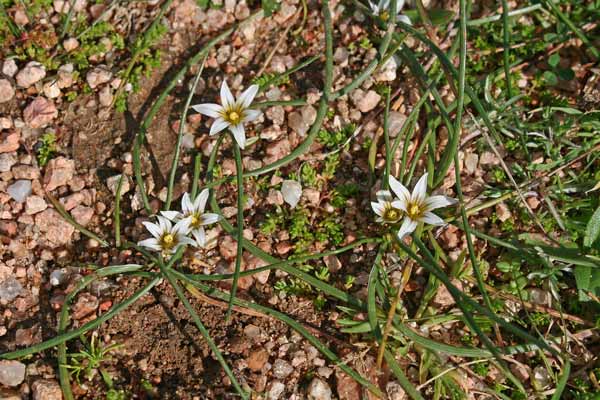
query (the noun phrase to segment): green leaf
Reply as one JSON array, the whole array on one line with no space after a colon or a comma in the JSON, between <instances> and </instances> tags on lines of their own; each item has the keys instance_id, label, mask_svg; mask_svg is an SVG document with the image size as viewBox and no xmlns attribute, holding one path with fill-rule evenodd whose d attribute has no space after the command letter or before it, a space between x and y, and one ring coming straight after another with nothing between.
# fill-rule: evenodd
<instances>
[{"instance_id":1,"label":"green leaf","mask_svg":"<svg viewBox=\"0 0 600 400\"><path fill-rule=\"evenodd\" d=\"M569 81L574 79L575 78L575 74L573 70L571 68L568 68L564 69L560 69L557 71L560 78L561 79L565 81Z\"/></svg>"},{"instance_id":2,"label":"green leaf","mask_svg":"<svg viewBox=\"0 0 600 400\"><path fill-rule=\"evenodd\" d=\"M543 73L543 77L546 83L551 86L554 86L558 84L558 78L554 72L550 71L546 71Z\"/></svg>"},{"instance_id":3,"label":"green leaf","mask_svg":"<svg viewBox=\"0 0 600 400\"><path fill-rule=\"evenodd\" d=\"M589 248L598 238L600 234L600 207L598 207L588 222L584 238L584 245Z\"/></svg>"},{"instance_id":4,"label":"green leaf","mask_svg":"<svg viewBox=\"0 0 600 400\"><path fill-rule=\"evenodd\" d=\"M453 19L455 14L453 11L442 9L432 9L427 11L428 16L433 25L444 25L449 23ZM410 18L413 23L419 23L421 20L417 10L407 10L402 12L404 14Z\"/></svg>"},{"instance_id":5,"label":"green leaf","mask_svg":"<svg viewBox=\"0 0 600 400\"><path fill-rule=\"evenodd\" d=\"M548 63L551 67L556 68L560 61L560 55L557 53L555 53L551 55L550 56L548 59Z\"/></svg>"},{"instance_id":6,"label":"green leaf","mask_svg":"<svg viewBox=\"0 0 600 400\"><path fill-rule=\"evenodd\" d=\"M579 301L589 301L592 299L585 292L590 292L595 295L600 295L600 270L594 268L583 266L577 266L574 270L577 288L579 293Z\"/></svg>"},{"instance_id":7,"label":"green leaf","mask_svg":"<svg viewBox=\"0 0 600 400\"><path fill-rule=\"evenodd\" d=\"M268 17L272 15L272 13L278 10L280 6L280 3L276 0L261 0L261 5L264 12L264 15Z\"/></svg>"}]
</instances>

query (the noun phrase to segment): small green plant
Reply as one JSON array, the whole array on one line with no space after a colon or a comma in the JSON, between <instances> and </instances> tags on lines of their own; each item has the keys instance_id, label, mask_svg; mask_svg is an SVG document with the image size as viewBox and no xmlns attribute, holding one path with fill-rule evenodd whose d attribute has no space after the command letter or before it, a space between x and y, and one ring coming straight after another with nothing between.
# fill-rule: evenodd
<instances>
[{"instance_id":1,"label":"small green plant","mask_svg":"<svg viewBox=\"0 0 600 400\"><path fill-rule=\"evenodd\" d=\"M123 346L119 344L113 344L105 346L98 342L98 334L94 331L89 342L84 335L80 336L80 340L84 348L78 352L69 354L69 364L65 367L70 370L73 377L80 383L82 373L89 382L93 379L98 371L102 372L103 380L107 374L101 367L105 362L109 360L109 353Z\"/></svg>"},{"instance_id":2,"label":"small green plant","mask_svg":"<svg viewBox=\"0 0 600 400\"><path fill-rule=\"evenodd\" d=\"M41 137L38 143L39 146L37 150L37 160L40 167L44 167L48 162L52 158L56 152L56 138L54 132L47 132Z\"/></svg>"}]
</instances>

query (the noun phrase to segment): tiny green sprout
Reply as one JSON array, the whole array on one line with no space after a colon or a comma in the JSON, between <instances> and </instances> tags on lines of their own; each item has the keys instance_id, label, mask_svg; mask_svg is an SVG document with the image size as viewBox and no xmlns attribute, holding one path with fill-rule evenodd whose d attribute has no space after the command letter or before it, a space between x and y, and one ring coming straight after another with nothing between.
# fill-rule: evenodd
<instances>
[{"instance_id":1,"label":"tiny green sprout","mask_svg":"<svg viewBox=\"0 0 600 400\"><path fill-rule=\"evenodd\" d=\"M102 373L101 365L109 359L109 353L123 346L119 344L112 344L108 346L104 346L100 343L98 343L98 336L97 332L93 332L89 343L83 334L80 339L83 344L83 349L76 353L69 353L69 363L65 367L70 370L77 382L80 382L81 375L83 372L85 378L89 381L91 381L99 369Z\"/></svg>"},{"instance_id":2,"label":"tiny green sprout","mask_svg":"<svg viewBox=\"0 0 600 400\"><path fill-rule=\"evenodd\" d=\"M330 277L330 273L328 268L324 266L325 267L322 267L316 271L315 272L315 276L319 279L323 281L329 281Z\"/></svg>"},{"instance_id":3,"label":"tiny green sprout","mask_svg":"<svg viewBox=\"0 0 600 400\"><path fill-rule=\"evenodd\" d=\"M38 163L40 167L44 167L48 162L52 158L56 151L56 138L54 132L47 132L41 137L38 143L39 147L37 151L37 157Z\"/></svg>"},{"instance_id":4,"label":"tiny green sprout","mask_svg":"<svg viewBox=\"0 0 600 400\"><path fill-rule=\"evenodd\" d=\"M327 299L321 294L319 294L313 301L313 306L314 306L316 310L321 311L325 307Z\"/></svg>"},{"instance_id":5,"label":"tiny green sprout","mask_svg":"<svg viewBox=\"0 0 600 400\"><path fill-rule=\"evenodd\" d=\"M344 288L348 290L352 288L356 280L356 277L352 275L346 275L344 284Z\"/></svg>"}]
</instances>

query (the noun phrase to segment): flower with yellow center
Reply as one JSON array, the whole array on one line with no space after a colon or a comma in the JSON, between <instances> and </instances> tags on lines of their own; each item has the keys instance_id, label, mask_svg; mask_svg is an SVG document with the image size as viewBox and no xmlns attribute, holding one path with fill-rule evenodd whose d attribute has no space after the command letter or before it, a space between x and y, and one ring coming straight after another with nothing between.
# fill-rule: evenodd
<instances>
[{"instance_id":1,"label":"flower with yellow center","mask_svg":"<svg viewBox=\"0 0 600 400\"><path fill-rule=\"evenodd\" d=\"M206 234L204 226L215 223L221 218L218 214L204 212L209 195L209 189L203 189L193 202L192 201L189 193L185 193L182 198L182 212L172 211L163 211L161 214L172 221L189 220L189 228L191 233L195 240L194 245L198 247L205 247L206 243Z\"/></svg>"},{"instance_id":2,"label":"flower with yellow center","mask_svg":"<svg viewBox=\"0 0 600 400\"><path fill-rule=\"evenodd\" d=\"M375 3L370 0L368 0L369 6L373 14L381 18L386 22L390 17L390 0L381 0L377 3ZM404 5L405 1L403 0L398 0L396 4L397 10L396 20L406 24L411 25L411 21L409 17L400 13Z\"/></svg>"},{"instance_id":3,"label":"flower with yellow center","mask_svg":"<svg viewBox=\"0 0 600 400\"><path fill-rule=\"evenodd\" d=\"M371 202L372 209L378 215L376 221L380 223L385 223L392 224L396 223L401 219L403 215L403 211L399 209L392 206L392 203L394 200L392 193L386 190L382 190L377 193L377 202Z\"/></svg>"},{"instance_id":4,"label":"flower with yellow center","mask_svg":"<svg viewBox=\"0 0 600 400\"><path fill-rule=\"evenodd\" d=\"M216 119L211 126L209 134L214 135L222 131L227 128L231 131L236 141L241 149L245 148L246 138L244 124L254 120L260 115L260 111L249 108L259 89L259 85L252 85L243 92L238 99L234 98L225 80L223 80L220 92L221 104L208 103L191 106L195 111Z\"/></svg>"},{"instance_id":5,"label":"flower with yellow center","mask_svg":"<svg viewBox=\"0 0 600 400\"><path fill-rule=\"evenodd\" d=\"M398 181L394 177L390 176L390 186L393 192L398 196L397 200L392 201L392 206L404 212L404 219L402 224L398 233L400 240L415 230L419 222L425 223L438 226L445 225L445 221L431 211L435 209L455 204L457 200L441 195L427 196L427 180L428 174L426 173L419 179L411 194L407 188Z\"/></svg>"},{"instance_id":6,"label":"flower with yellow center","mask_svg":"<svg viewBox=\"0 0 600 400\"><path fill-rule=\"evenodd\" d=\"M173 254L181 246L189 244L194 246L195 242L187 236L190 225L190 218L185 218L180 220L173 226L170 220L162 216L157 216L158 222L157 224L146 221L143 224L153 237L139 242L138 245L168 255Z\"/></svg>"}]
</instances>

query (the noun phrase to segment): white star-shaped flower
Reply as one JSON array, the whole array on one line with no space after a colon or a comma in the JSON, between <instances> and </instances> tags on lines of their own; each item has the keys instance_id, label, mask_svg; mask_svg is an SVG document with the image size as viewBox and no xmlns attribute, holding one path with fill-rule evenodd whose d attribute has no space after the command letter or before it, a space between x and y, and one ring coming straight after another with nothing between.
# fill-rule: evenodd
<instances>
[{"instance_id":1,"label":"white star-shaped flower","mask_svg":"<svg viewBox=\"0 0 600 400\"><path fill-rule=\"evenodd\" d=\"M380 223L384 223L393 224L399 222L403 215L403 211L397 208L393 207L392 203L395 199L391 192L387 190L382 190L377 192L377 202L371 202L372 209L377 215L376 221ZM391 180L396 178L390 177Z\"/></svg>"},{"instance_id":2,"label":"white star-shaped flower","mask_svg":"<svg viewBox=\"0 0 600 400\"><path fill-rule=\"evenodd\" d=\"M180 246L184 246L188 244L193 245L196 243L186 235L189 234L190 218L186 218L179 221L173 226L172 222L168 219L162 216L157 216L158 222L157 224L146 221L143 224L153 237L139 242L138 245L168 255L173 254Z\"/></svg>"},{"instance_id":3,"label":"white star-shaped flower","mask_svg":"<svg viewBox=\"0 0 600 400\"><path fill-rule=\"evenodd\" d=\"M390 0L381 0L377 3L368 0L371 11L376 15L382 17L386 16L386 13L389 13L390 4ZM400 12L404 5L404 0L397 0L397 11L396 20L405 24L412 25L410 18Z\"/></svg>"},{"instance_id":4,"label":"white star-shaped flower","mask_svg":"<svg viewBox=\"0 0 600 400\"><path fill-rule=\"evenodd\" d=\"M428 175L426 172L418 181L411 194L407 188L394 178L390 176L390 188L398 195L398 199L391 203L392 207L402 210L404 213L404 219L397 236L401 239L415 230L419 222L425 223L438 226L445 225L445 221L431 211L435 209L455 204L456 200L446 196L441 195L427 196L427 179Z\"/></svg>"},{"instance_id":5,"label":"white star-shaped flower","mask_svg":"<svg viewBox=\"0 0 600 400\"><path fill-rule=\"evenodd\" d=\"M186 193L183 195L181 204L182 208L182 212L172 211L163 211L161 214L172 221L189 220L189 229L195 240L195 245L201 247L205 247L206 243L206 234L204 228L204 226L215 223L221 218L218 214L204 212L209 195L209 189L203 189L193 202L192 202L190 194Z\"/></svg>"},{"instance_id":6,"label":"white star-shaped flower","mask_svg":"<svg viewBox=\"0 0 600 400\"><path fill-rule=\"evenodd\" d=\"M249 108L259 89L259 85L252 85L243 92L238 99L234 98L225 80L223 81L220 92L221 104L208 103L191 106L193 109L199 113L206 115L215 119L210 129L209 135L214 135L222 131L227 128L231 131L240 148L244 149L246 142L246 138L244 124L254 120L260 115L260 111Z\"/></svg>"}]
</instances>

